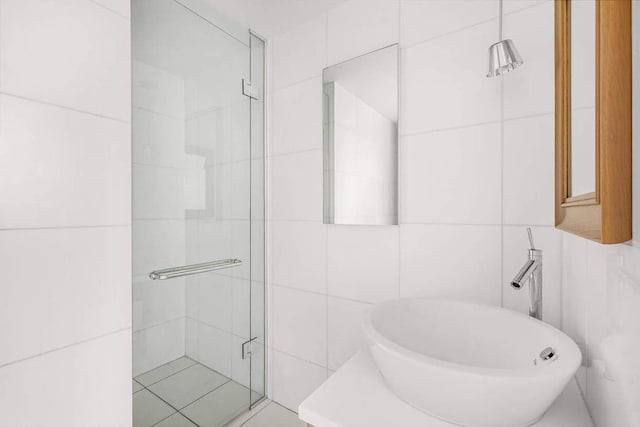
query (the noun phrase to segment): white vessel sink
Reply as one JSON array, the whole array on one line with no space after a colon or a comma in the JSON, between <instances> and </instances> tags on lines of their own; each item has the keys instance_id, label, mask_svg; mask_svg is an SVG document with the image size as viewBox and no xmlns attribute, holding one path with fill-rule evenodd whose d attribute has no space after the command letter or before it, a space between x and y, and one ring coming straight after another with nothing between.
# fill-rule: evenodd
<instances>
[{"instance_id":1,"label":"white vessel sink","mask_svg":"<svg viewBox=\"0 0 640 427\"><path fill-rule=\"evenodd\" d=\"M373 357L388 386L398 397L421 411L454 424L476 427L515 427L531 425L538 420L561 393L580 365L581 354L576 344L563 333L547 324L510 310L460 301L422 298L393 300L377 305L366 314L363 325ZM540 355L546 349L545 359Z\"/></svg>"}]
</instances>

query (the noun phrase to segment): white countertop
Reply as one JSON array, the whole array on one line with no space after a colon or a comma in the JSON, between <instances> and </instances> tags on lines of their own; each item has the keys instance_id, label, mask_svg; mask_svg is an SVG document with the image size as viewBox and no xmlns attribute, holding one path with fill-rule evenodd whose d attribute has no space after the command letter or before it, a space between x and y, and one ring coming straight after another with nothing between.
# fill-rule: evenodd
<instances>
[{"instance_id":1,"label":"white countertop","mask_svg":"<svg viewBox=\"0 0 640 427\"><path fill-rule=\"evenodd\" d=\"M299 408L299 418L314 427L375 427L404 426L444 427L452 427L453 425L425 414L410 406L399 399L387 388L368 350L363 349L354 356L304 401ZM535 427L594 427L591 420L574 378L565 390Z\"/></svg>"}]
</instances>

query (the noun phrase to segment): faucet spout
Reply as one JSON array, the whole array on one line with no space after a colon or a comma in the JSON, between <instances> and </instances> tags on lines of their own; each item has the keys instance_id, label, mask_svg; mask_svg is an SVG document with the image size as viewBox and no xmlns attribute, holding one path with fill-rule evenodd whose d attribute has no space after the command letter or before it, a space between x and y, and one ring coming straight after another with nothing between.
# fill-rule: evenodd
<instances>
[{"instance_id":1,"label":"faucet spout","mask_svg":"<svg viewBox=\"0 0 640 427\"><path fill-rule=\"evenodd\" d=\"M523 266L520 270L512 280L511 282L511 286L516 289L522 288L526 282L531 277L532 273L536 267L536 262L530 258Z\"/></svg>"},{"instance_id":2,"label":"faucet spout","mask_svg":"<svg viewBox=\"0 0 640 427\"><path fill-rule=\"evenodd\" d=\"M528 281L530 293L529 310L529 315L539 320L542 320L542 250L535 249L530 228L528 230L531 247L528 252L528 258L526 262L512 280L510 285L515 289L521 289Z\"/></svg>"}]
</instances>

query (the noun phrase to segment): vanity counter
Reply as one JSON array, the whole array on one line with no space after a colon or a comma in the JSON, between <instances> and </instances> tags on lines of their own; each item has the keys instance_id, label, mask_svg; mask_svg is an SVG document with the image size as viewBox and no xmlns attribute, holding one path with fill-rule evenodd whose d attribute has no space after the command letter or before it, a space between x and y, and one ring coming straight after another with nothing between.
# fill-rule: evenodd
<instances>
[{"instance_id":1,"label":"vanity counter","mask_svg":"<svg viewBox=\"0 0 640 427\"><path fill-rule=\"evenodd\" d=\"M455 427L454 425L424 414L397 398L386 386L368 350L364 349L356 354L302 403L299 408L299 418L313 427L378 427L401 426L447 427ZM541 420L534 427L594 427L574 378Z\"/></svg>"}]
</instances>

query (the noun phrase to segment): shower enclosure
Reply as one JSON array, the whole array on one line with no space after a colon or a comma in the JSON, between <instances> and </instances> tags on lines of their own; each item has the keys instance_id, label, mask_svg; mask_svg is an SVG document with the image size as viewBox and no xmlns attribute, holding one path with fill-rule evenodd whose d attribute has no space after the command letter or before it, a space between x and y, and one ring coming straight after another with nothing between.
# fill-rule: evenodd
<instances>
[{"instance_id":1,"label":"shower enclosure","mask_svg":"<svg viewBox=\"0 0 640 427\"><path fill-rule=\"evenodd\" d=\"M189 8L193 2L185 0L132 0L133 115L133 400L134 426L222 426L264 397L265 388L264 261L265 254L264 217L264 41L249 31L229 31L228 22L221 26L211 14Z\"/></svg>"}]
</instances>

